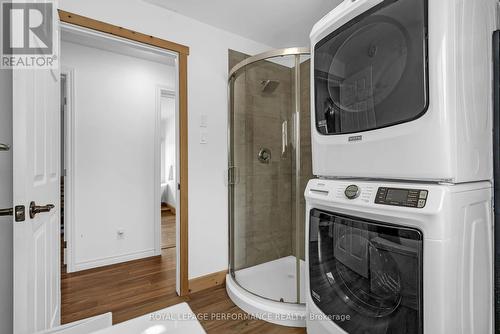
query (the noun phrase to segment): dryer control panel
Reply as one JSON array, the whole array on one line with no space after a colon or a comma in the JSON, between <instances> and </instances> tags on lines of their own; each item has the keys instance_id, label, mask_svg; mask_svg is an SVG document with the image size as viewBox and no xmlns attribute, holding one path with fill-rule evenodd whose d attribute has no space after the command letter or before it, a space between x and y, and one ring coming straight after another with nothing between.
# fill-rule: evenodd
<instances>
[{"instance_id":1,"label":"dryer control panel","mask_svg":"<svg viewBox=\"0 0 500 334\"><path fill-rule=\"evenodd\" d=\"M415 208L424 208L428 197L428 191L420 189L407 189L399 188L379 187L375 199L375 204L380 204L398 206L408 207Z\"/></svg>"}]
</instances>

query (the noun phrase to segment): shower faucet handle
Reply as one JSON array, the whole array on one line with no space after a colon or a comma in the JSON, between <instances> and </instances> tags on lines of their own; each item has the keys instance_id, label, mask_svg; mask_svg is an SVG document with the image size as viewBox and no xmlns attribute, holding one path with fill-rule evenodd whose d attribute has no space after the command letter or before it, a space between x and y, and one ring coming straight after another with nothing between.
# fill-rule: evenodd
<instances>
[{"instance_id":1,"label":"shower faucet handle","mask_svg":"<svg viewBox=\"0 0 500 334\"><path fill-rule=\"evenodd\" d=\"M271 159L271 150L267 148L261 148L259 151L258 155L258 159L261 163L268 164L270 164L269 163Z\"/></svg>"}]
</instances>

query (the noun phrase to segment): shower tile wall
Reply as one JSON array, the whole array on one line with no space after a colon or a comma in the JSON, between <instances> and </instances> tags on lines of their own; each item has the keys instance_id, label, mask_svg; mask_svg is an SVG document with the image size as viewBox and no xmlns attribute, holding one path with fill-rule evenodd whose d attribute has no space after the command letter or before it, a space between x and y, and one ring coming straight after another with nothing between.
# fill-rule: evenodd
<instances>
[{"instance_id":1,"label":"shower tile wall","mask_svg":"<svg viewBox=\"0 0 500 334\"><path fill-rule=\"evenodd\" d=\"M292 168L293 152L292 143L293 139L293 103L292 88L293 68L267 61L262 61L247 67L245 72L238 75L234 88L234 122L233 159L239 170L238 182L235 187L234 216L234 236L235 240L234 255L234 270L240 269L294 254L295 230L292 214L294 210L292 193L295 173ZM244 54L229 50L229 69L248 56ZM257 156L261 148L271 149L271 160L269 164L264 164L258 161ZM275 90L262 92L262 80L277 80L279 84ZM282 146L282 125L286 121L288 140L286 147ZM310 156L310 141L306 151ZM308 117L304 117L302 123L307 122ZM307 146L307 140L302 144ZM310 90L307 84L306 90Z\"/></svg>"}]
</instances>

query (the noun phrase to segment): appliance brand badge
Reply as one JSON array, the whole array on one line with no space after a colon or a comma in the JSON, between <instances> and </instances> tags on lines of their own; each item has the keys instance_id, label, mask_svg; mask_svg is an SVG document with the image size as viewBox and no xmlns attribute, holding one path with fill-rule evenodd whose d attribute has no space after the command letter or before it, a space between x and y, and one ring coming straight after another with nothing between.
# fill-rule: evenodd
<instances>
[{"instance_id":1,"label":"appliance brand badge","mask_svg":"<svg viewBox=\"0 0 500 334\"><path fill-rule=\"evenodd\" d=\"M362 140L362 136L360 135L356 136L350 136L348 139L349 142L353 142L360 141Z\"/></svg>"},{"instance_id":2,"label":"appliance brand badge","mask_svg":"<svg viewBox=\"0 0 500 334\"><path fill-rule=\"evenodd\" d=\"M314 298L319 302L321 302L321 298L319 294L312 290L311 289L311 293Z\"/></svg>"}]
</instances>

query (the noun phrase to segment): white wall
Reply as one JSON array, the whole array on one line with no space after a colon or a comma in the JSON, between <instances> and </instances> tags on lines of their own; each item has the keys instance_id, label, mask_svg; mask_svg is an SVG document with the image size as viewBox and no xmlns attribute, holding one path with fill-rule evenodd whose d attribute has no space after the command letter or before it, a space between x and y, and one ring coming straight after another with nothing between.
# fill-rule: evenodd
<instances>
[{"instance_id":1,"label":"white wall","mask_svg":"<svg viewBox=\"0 0 500 334\"><path fill-rule=\"evenodd\" d=\"M155 215L159 213L159 199L154 191L159 191L159 184L155 183L155 128L157 120L157 91L159 86L175 89L175 67L72 43L61 42L61 61L63 66L74 70L74 138L74 204L73 261L76 270L80 270L141 257L154 255ZM124 238L118 238L118 230L124 230Z\"/></svg>"},{"instance_id":2,"label":"white wall","mask_svg":"<svg viewBox=\"0 0 500 334\"><path fill-rule=\"evenodd\" d=\"M12 333L13 319L13 298L12 294L13 284L12 276L13 268L13 217L0 217L0 270L1 274L0 281L0 333ZM12 144L12 71L3 69L0 72L0 143L8 144ZM12 169L12 150L8 152L0 152L0 208L8 208L13 206L12 191L13 170Z\"/></svg>"},{"instance_id":3,"label":"white wall","mask_svg":"<svg viewBox=\"0 0 500 334\"><path fill-rule=\"evenodd\" d=\"M186 45L190 47L188 62L189 155L189 277L192 278L227 269L228 239L227 189L224 180L224 174L227 167L227 94L228 48L250 54L255 54L272 48L199 22L178 14L138 0L59 0L61 9ZM208 115L207 144L200 144L201 127L200 122L201 115Z\"/></svg>"},{"instance_id":4,"label":"white wall","mask_svg":"<svg viewBox=\"0 0 500 334\"><path fill-rule=\"evenodd\" d=\"M162 96L160 101L161 111L161 140L162 162L161 171L162 175L161 179L163 191L161 201L175 208L176 208L176 168L177 162L176 147L177 143L176 138L176 101L175 96Z\"/></svg>"}]
</instances>

